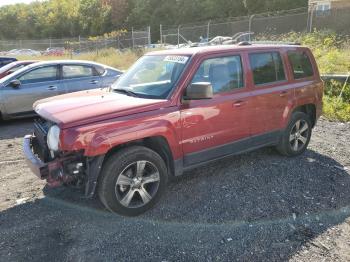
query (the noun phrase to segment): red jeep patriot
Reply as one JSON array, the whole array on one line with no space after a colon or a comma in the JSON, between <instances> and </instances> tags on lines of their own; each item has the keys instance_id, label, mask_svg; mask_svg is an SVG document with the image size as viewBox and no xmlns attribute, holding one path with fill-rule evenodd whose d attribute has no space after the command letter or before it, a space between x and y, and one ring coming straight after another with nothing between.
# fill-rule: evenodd
<instances>
[{"instance_id":1,"label":"red jeep patriot","mask_svg":"<svg viewBox=\"0 0 350 262\"><path fill-rule=\"evenodd\" d=\"M38 101L33 106L40 118L34 121L34 134L24 138L24 150L31 170L42 179L46 179L49 185L71 184L84 186L86 196L92 197L96 191L101 201L109 210L125 215L137 215L147 210L155 204L165 189L169 178L180 175L186 170L219 158L252 150L266 146L274 146L285 156L295 156L304 152L308 146L312 130L321 114L322 108L323 85L313 56L308 48L292 45L266 45L245 43L237 45L193 48L153 52L142 57L108 90L93 90L64 95Z\"/></svg>"}]
</instances>

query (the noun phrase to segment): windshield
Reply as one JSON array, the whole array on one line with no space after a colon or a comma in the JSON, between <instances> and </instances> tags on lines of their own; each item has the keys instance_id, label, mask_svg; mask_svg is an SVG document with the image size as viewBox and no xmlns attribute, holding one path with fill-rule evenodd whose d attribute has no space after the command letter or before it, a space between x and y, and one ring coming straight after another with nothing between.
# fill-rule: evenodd
<instances>
[{"instance_id":1,"label":"windshield","mask_svg":"<svg viewBox=\"0 0 350 262\"><path fill-rule=\"evenodd\" d=\"M112 85L112 90L116 92L122 92L126 94L132 94L135 96L147 98L162 99L166 98L174 87L179 77L183 71L189 59L189 56L176 56L166 55L162 56L158 55L152 55L150 56L145 56L141 58L124 74Z\"/></svg>"}]
</instances>

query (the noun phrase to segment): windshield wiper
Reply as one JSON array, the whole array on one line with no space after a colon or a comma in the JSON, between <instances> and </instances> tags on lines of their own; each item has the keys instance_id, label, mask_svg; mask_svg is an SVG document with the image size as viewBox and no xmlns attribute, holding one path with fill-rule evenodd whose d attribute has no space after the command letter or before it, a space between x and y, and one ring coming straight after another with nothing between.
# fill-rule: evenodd
<instances>
[{"instance_id":1,"label":"windshield wiper","mask_svg":"<svg viewBox=\"0 0 350 262\"><path fill-rule=\"evenodd\" d=\"M125 94L129 96L138 97L137 93L134 92L129 90L123 89L112 89L113 91Z\"/></svg>"}]
</instances>

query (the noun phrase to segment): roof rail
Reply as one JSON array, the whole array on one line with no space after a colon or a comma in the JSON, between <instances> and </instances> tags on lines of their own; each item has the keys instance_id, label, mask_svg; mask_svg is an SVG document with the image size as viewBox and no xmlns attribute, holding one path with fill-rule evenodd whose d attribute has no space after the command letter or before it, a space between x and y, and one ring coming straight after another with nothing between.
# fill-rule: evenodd
<instances>
[{"instance_id":1,"label":"roof rail","mask_svg":"<svg viewBox=\"0 0 350 262\"><path fill-rule=\"evenodd\" d=\"M278 45L296 45L300 46L301 44L302 43L292 42L276 41L252 41L248 43L253 44L266 44L275 45L273 44Z\"/></svg>"}]
</instances>

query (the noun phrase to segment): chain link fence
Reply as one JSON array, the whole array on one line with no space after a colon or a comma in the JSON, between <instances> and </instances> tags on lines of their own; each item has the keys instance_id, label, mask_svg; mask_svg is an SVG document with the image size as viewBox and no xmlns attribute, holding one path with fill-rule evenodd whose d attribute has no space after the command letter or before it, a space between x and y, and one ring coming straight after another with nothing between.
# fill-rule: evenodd
<instances>
[{"instance_id":1,"label":"chain link fence","mask_svg":"<svg viewBox=\"0 0 350 262\"><path fill-rule=\"evenodd\" d=\"M330 12L321 13L316 11L312 9L310 12L310 19L309 32L314 28L318 30L331 30L336 32L342 34L350 35L350 3L348 3L348 6L343 8L335 8L330 10Z\"/></svg>"},{"instance_id":2,"label":"chain link fence","mask_svg":"<svg viewBox=\"0 0 350 262\"><path fill-rule=\"evenodd\" d=\"M151 40L150 27L145 28L147 29L141 30L133 30L133 29L129 32L122 33L121 35L111 38L100 38L94 39L78 37L73 38L55 39L29 40L0 40L0 51L7 51L12 50L15 54L16 50L22 50L25 54L25 49L29 49L43 52L49 48L54 49L62 49L67 51L76 53L91 52L98 51L99 49L108 48L124 49L140 47L146 46L151 44Z\"/></svg>"},{"instance_id":3,"label":"chain link fence","mask_svg":"<svg viewBox=\"0 0 350 262\"><path fill-rule=\"evenodd\" d=\"M315 12L314 8L300 8L292 10L271 13L253 14L249 16L234 18L229 19L225 21L208 21L203 23L174 26L160 26L160 35L161 43L165 44L174 45L188 44L190 42L205 42L218 36L234 36L242 32L250 32L256 35L266 34L267 35L276 35L291 32L303 32L317 30L331 30L337 33L344 34L350 34L350 6L343 8L336 8L324 13Z\"/></svg>"}]
</instances>

